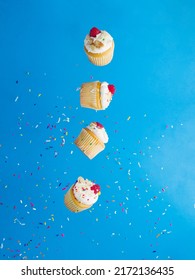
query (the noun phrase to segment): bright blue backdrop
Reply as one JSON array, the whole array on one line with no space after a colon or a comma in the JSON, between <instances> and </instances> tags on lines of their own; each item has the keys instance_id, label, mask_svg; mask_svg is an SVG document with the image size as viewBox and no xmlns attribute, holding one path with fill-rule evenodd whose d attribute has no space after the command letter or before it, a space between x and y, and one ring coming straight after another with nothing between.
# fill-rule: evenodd
<instances>
[{"instance_id":1,"label":"bright blue backdrop","mask_svg":"<svg viewBox=\"0 0 195 280\"><path fill-rule=\"evenodd\" d=\"M195 2L188 0L140 0L136 1L116 0L81 1L39 0L0 0L0 91L1 95L0 110L0 259L171 259L195 259L194 237L195 233L195 169L194 165L195 151L194 141L195 135L194 123L195 91ZM97 203L90 210L75 214L68 211L63 202L64 194L80 175L101 184L101 195ZM92 26L106 30L114 37L116 47L113 60L108 66L100 67L90 64L83 50L83 41ZM80 107L79 100L79 88L82 83L95 80L106 81L115 84L117 91L108 110L98 112ZM104 125L109 135L109 141L104 151L91 161L73 144L81 129L92 121L98 121Z\"/></svg>"}]
</instances>

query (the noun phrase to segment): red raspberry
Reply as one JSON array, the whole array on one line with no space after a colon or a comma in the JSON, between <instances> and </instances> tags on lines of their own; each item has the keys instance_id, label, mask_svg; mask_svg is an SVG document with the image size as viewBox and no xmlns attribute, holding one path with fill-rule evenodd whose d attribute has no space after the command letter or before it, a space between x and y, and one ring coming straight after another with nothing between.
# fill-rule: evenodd
<instances>
[{"instance_id":1,"label":"red raspberry","mask_svg":"<svg viewBox=\"0 0 195 280\"><path fill-rule=\"evenodd\" d=\"M89 37L96 37L100 32L101 34L101 31L95 27L93 27L90 31L89 35L91 36Z\"/></svg>"},{"instance_id":2,"label":"red raspberry","mask_svg":"<svg viewBox=\"0 0 195 280\"><path fill-rule=\"evenodd\" d=\"M90 189L94 191L94 194L98 194L100 191L100 186L96 184L94 184Z\"/></svg>"},{"instance_id":3,"label":"red raspberry","mask_svg":"<svg viewBox=\"0 0 195 280\"><path fill-rule=\"evenodd\" d=\"M108 88L112 95L113 94L114 94L116 90L114 85L110 85L112 84L108 85Z\"/></svg>"},{"instance_id":4,"label":"red raspberry","mask_svg":"<svg viewBox=\"0 0 195 280\"><path fill-rule=\"evenodd\" d=\"M101 128L105 128L104 127L101 123L97 122L96 123L97 127L101 129Z\"/></svg>"}]
</instances>

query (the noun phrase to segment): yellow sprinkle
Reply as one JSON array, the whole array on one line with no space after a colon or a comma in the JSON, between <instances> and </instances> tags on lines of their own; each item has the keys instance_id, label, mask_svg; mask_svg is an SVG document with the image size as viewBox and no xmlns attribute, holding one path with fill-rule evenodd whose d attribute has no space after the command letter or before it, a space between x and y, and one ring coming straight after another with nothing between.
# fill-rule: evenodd
<instances>
[{"instance_id":1,"label":"yellow sprinkle","mask_svg":"<svg viewBox=\"0 0 195 280\"><path fill-rule=\"evenodd\" d=\"M156 236L157 239L160 235L159 232Z\"/></svg>"},{"instance_id":2,"label":"yellow sprinkle","mask_svg":"<svg viewBox=\"0 0 195 280\"><path fill-rule=\"evenodd\" d=\"M66 134L67 137L68 133L67 130L65 134Z\"/></svg>"},{"instance_id":3,"label":"yellow sprinkle","mask_svg":"<svg viewBox=\"0 0 195 280\"><path fill-rule=\"evenodd\" d=\"M39 93L38 96L39 97L43 94Z\"/></svg>"},{"instance_id":4,"label":"yellow sprinkle","mask_svg":"<svg viewBox=\"0 0 195 280\"><path fill-rule=\"evenodd\" d=\"M129 115L127 119L129 121L131 117Z\"/></svg>"}]
</instances>

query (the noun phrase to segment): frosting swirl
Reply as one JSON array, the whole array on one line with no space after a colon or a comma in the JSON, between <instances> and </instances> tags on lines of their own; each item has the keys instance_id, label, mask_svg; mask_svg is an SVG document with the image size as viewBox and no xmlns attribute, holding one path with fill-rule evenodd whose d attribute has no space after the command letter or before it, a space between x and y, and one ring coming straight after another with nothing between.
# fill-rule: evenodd
<instances>
[{"instance_id":1,"label":"frosting swirl","mask_svg":"<svg viewBox=\"0 0 195 280\"><path fill-rule=\"evenodd\" d=\"M100 194L100 186L97 185L91 181L87 179L86 180L82 177L80 176L77 180L72 189L75 197L78 201L86 205L91 205L95 203L97 201Z\"/></svg>"},{"instance_id":2,"label":"frosting swirl","mask_svg":"<svg viewBox=\"0 0 195 280\"><path fill-rule=\"evenodd\" d=\"M108 136L105 130L105 129L100 123L96 122L92 122L91 124L86 127L95 134L100 140L101 141L104 143L107 143L108 141Z\"/></svg>"},{"instance_id":3,"label":"frosting swirl","mask_svg":"<svg viewBox=\"0 0 195 280\"><path fill-rule=\"evenodd\" d=\"M112 99L112 95L108 88L108 85L110 85L106 82L102 82L100 88L100 97L101 101L102 109L106 109L109 105Z\"/></svg>"},{"instance_id":4,"label":"frosting swirl","mask_svg":"<svg viewBox=\"0 0 195 280\"><path fill-rule=\"evenodd\" d=\"M86 36L84 41L84 45L87 50L88 51L92 53L100 53L104 52L110 48L111 48L113 43L113 39L111 35L107 32L105 31L101 31L100 33L95 36L97 37L92 37L89 35Z\"/></svg>"}]
</instances>

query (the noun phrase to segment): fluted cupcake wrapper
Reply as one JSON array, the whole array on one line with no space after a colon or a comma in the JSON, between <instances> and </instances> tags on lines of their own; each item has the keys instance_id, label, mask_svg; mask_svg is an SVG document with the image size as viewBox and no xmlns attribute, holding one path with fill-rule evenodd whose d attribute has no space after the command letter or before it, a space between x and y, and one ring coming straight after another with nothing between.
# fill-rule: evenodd
<instances>
[{"instance_id":1,"label":"fluted cupcake wrapper","mask_svg":"<svg viewBox=\"0 0 195 280\"><path fill-rule=\"evenodd\" d=\"M87 156L91 159L92 159L98 154L105 149L105 147L104 143L99 140L89 129L85 128L83 128L80 134L74 142L81 151Z\"/></svg>"},{"instance_id":2,"label":"fluted cupcake wrapper","mask_svg":"<svg viewBox=\"0 0 195 280\"><path fill-rule=\"evenodd\" d=\"M86 48L84 48L89 60L95 65L100 66L104 66L110 63L113 57L114 51L114 41L113 44L111 48L110 48L106 51L102 53L94 53L88 52Z\"/></svg>"},{"instance_id":3,"label":"fluted cupcake wrapper","mask_svg":"<svg viewBox=\"0 0 195 280\"><path fill-rule=\"evenodd\" d=\"M98 81L94 82L83 83L81 88L80 95L80 103L82 107L88 108L96 110L102 110L102 107L100 97L100 89L101 83Z\"/></svg>"},{"instance_id":4,"label":"fluted cupcake wrapper","mask_svg":"<svg viewBox=\"0 0 195 280\"><path fill-rule=\"evenodd\" d=\"M93 205L87 205L83 204L77 200L74 196L72 189L73 186L71 186L71 187L67 193L65 194L64 198L64 202L67 208L71 211L77 213L85 210L91 207Z\"/></svg>"}]
</instances>

